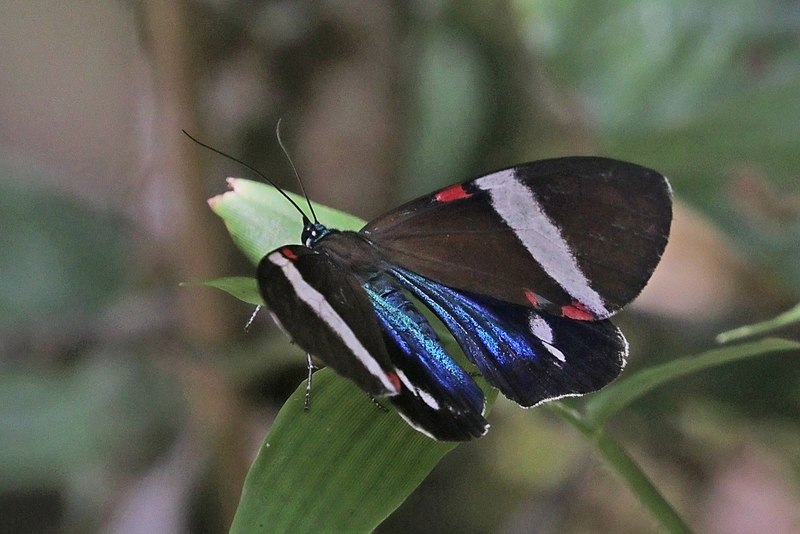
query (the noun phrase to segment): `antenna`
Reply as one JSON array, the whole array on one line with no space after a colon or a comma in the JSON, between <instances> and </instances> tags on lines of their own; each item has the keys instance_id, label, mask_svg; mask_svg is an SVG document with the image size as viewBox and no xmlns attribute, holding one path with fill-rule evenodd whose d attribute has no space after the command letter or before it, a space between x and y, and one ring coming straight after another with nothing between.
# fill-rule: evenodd
<instances>
[{"instance_id":1,"label":"antenna","mask_svg":"<svg viewBox=\"0 0 800 534\"><path fill-rule=\"evenodd\" d=\"M306 215L303 211L292 198L259 170L241 160L196 139L185 130L180 130L190 139L197 144L234 162L252 171L267 183L271 185L284 197L293 205L302 216L305 224L308 219ZM316 216L314 216L315 220L316 223Z\"/></svg>"},{"instance_id":2,"label":"antenna","mask_svg":"<svg viewBox=\"0 0 800 534\"><path fill-rule=\"evenodd\" d=\"M313 207L307 194L298 172L283 142L281 135L281 129L282 118L279 118L276 125L276 136L279 144L291 166L305 198L315 223L319 222L314 211Z\"/></svg>"}]
</instances>

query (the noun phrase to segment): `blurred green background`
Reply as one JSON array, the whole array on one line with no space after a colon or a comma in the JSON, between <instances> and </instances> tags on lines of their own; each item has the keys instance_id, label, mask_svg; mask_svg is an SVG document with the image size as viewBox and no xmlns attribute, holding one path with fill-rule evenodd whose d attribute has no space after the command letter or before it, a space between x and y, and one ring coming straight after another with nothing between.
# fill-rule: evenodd
<instances>
[{"instance_id":1,"label":"blurred green background","mask_svg":"<svg viewBox=\"0 0 800 534\"><path fill-rule=\"evenodd\" d=\"M230 523L247 468L281 403L304 377L304 360L262 316L247 335L242 328L252 309L208 288L178 288L178 282L254 273L204 202L225 189L225 176L250 176L242 169L193 145L180 135L181 128L263 170L281 185L295 189L293 174L274 137L276 121L284 118L283 137L312 198L367 218L432 189L521 161L571 154L601 154L659 169L672 180L677 203L673 234L663 262L643 296L618 318L631 343L631 370L707 349L718 331L770 317L798 301L800 278L800 4L780 0L624 1L530 0L477 2L236 0L69 2L6 0L0 8L0 532L223 532ZM704 532L796 532L800 530L800 372L795 353L729 365L673 383L634 405L610 427L690 524ZM379 532L640 532L654 529L653 522L616 478L599 463L581 437L544 409L525 411L499 400L492 414L490 436L457 448L406 503L380 527Z\"/></svg>"}]
</instances>

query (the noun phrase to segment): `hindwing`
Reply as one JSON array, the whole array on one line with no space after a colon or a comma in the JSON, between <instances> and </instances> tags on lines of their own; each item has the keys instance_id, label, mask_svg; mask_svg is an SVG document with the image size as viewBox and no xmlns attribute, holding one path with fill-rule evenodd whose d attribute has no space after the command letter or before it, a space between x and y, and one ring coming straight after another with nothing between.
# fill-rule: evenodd
<instances>
[{"instance_id":1,"label":"hindwing","mask_svg":"<svg viewBox=\"0 0 800 534\"><path fill-rule=\"evenodd\" d=\"M483 416L485 405L483 393L466 371L453 360L426 319L399 289L397 283L382 273L364 284L382 328L388 352L403 385L399 394L390 398L398 413L414 428L435 439L453 441L462 441L481 436L487 432L489 425Z\"/></svg>"},{"instance_id":2,"label":"hindwing","mask_svg":"<svg viewBox=\"0 0 800 534\"><path fill-rule=\"evenodd\" d=\"M628 346L623 334L609 320L593 321L578 321L543 313L525 306L504 302L493 298L452 289L400 268L391 271L399 282L425 304L448 328L464 352L490 384L497 388L508 398L526 407L562 397L580 395L600 389L618 376L625 364Z\"/></svg>"}]
</instances>

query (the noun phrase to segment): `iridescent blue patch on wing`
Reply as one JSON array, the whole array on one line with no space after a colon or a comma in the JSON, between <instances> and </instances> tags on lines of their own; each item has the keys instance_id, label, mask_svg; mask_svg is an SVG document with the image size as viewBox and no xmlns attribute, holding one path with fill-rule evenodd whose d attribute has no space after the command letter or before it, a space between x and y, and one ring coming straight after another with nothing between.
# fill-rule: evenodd
<instances>
[{"instance_id":1,"label":"iridescent blue patch on wing","mask_svg":"<svg viewBox=\"0 0 800 534\"><path fill-rule=\"evenodd\" d=\"M463 440L484 435L489 427L483 416L485 406L483 393L466 371L459 366L445 350L435 332L423 315L413 305L387 275L377 275L363 284L370 299L382 330L391 360L397 366L403 387L398 395L389 398L401 415L415 428L439 440Z\"/></svg>"},{"instance_id":2,"label":"iridescent blue patch on wing","mask_svg":"<svg viewBox=\"0 0 800 534\"><path fill-rule=\"evenodd\" d=\"M390 272L404 287L423 302L449 329L469 359L478 367L489 383L498 388L505 396L525 407L565 396L584 394L599 389L615 378L623 367L627 350L627 344L618 329L608 321L579 321L547 315L531 308L453 289L401 268L393 268Z\"/></svg>"}]
</instances>

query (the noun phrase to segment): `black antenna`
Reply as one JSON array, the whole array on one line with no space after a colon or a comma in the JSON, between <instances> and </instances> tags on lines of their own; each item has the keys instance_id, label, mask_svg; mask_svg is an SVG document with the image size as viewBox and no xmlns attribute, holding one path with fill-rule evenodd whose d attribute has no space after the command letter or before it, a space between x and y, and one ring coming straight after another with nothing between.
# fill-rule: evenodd
<instances>
[{"instance_id":1,"label":"black antenna","mask_svg":"<svg viewBox=\"0 0 800 534\"><path fill-rule=\"evenodd\" d=\"M305 224L308 219L306 215L292 198L259 170L241 160L196 139L185 130L180 130L190 139L197 144L207 149L241 165L255 173L266 182L271 185L293 205L302 216Z\"/></svg>"},{"instance_id":2,"label":"black antenna","mask_svg":"<svg viewBox=\"0 0 800 534\"><path fill-rule=\"evenodd\" d=\"M315 223L319 222L314 211L313 207L307 194L298 172L282 140L280 128L281 128L282 118L279 118L276 125L276 136L279 144L291 166L305 198Z\"/></svg>"}]
</instances>

